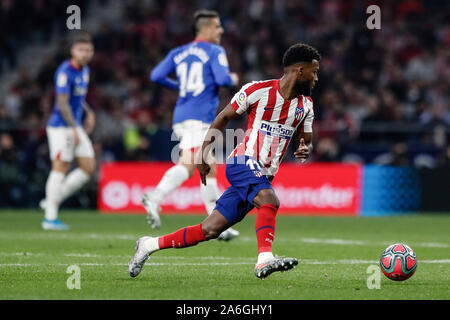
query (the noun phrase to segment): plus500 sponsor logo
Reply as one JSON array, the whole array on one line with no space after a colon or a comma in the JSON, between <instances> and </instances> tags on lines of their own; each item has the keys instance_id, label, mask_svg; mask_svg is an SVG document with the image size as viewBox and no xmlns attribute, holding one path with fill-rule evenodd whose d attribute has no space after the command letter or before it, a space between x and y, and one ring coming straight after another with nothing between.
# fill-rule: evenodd
<instances>
[{"instance_id":1,"label":"plus500 sponsor logo","mask_svg":"<svg viewBox=\"0 0 450 320\"><path fill-rule=\"evenodd\" d=\"M276 126L272 126L270 123L266 122L262 122L261 125L260 130L268 135L279 137L286 139L290 139L293 133L293 129L287 128L281 125Z\"/></svg>"}]
</instances>

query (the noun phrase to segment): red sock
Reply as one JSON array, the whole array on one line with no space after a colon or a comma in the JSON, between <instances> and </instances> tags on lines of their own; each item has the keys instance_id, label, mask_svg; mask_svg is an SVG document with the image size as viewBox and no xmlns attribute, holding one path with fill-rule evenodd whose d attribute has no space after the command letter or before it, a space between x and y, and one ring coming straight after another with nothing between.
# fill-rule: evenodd
<instances>
[{"instance_id":1,"label":"red sock","mask_svg":"<svg viewBox=\"0 0 450 320\"><path fill-rule=\"evenodd\" d=\"M272 252L272 243L274 239L275 230L276 224L276 217L277 209L274 205L268 204L263 204L258 210L255 226L257 240L258 246L258 253L265 252Z\"/></svg>"},{"instance_id":2,"label":"red sock","mask_svg":"<svg viewBox=\"0 0 450 320\"><path fill-rule=\"evenodd\" d=\"M159 237L158 241L160 249L173 248L182 248L186 247L193 246L202 241L205 241L206 239L201 229L201 224L197 224L199 225L185 227L173 233L163 236Z\"/></svg>"}]
</instances>

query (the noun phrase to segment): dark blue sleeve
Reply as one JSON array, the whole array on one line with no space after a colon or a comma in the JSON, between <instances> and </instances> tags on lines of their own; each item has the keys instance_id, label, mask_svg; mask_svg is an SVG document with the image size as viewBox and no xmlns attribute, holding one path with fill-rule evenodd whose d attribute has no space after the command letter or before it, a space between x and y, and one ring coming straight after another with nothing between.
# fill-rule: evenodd
<instances>
[{"instance_id":1,"label":"dark blue sleeve","mask_svg":"<svg viewBox=\"0 0 450 320\"><path fill-rule=\"evenodd\" d=\"M168 75L175 71L176 66L173 61L173 50L165 58L165 59L158 64L152 71L150 77L151 81L156 82L162 85L174 90L178 90L178 82L168 77Z\"/></svg>"},{"instance_id":2,"label":"dark blue sleeve","mask_svg":"<svg viewBox=\"0 0 450 320\"><path fill-rule=\"evenodd\" d=\"M211 66L214 77L215 82L217 86L234 86L234 84L230 74L227 58L224 49L220 47L215 52L211 59Z\"/></svg>"}]
</instances>

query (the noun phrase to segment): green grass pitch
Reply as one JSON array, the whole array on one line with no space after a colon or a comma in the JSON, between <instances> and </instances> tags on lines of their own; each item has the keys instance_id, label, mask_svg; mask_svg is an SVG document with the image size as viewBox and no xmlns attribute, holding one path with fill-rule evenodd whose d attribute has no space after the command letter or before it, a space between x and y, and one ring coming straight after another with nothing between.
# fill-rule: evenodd
<instances>
[{"instance_id":1,"label":"green grass pitch","mask_svg":"<svg viewBox=\"0 0 450 320\"><path fill-rule=\"evenodd\" d=\"M241 232L241 237L229 242L209 241L190 248L164 250L152 255L138 278L131 278L127 271L127 264L133 254L136 239L144 235L160 235L171 232L185 226L199 223L204 217L198 215L186 216L162 215L163 227L155 232L147 223L144 215L101 215L91 211L62 211L60 218L71 226L71 230L62 232L41 230L42 211L2 210L0 214L0 299L229 299L233 300L256 299L450 299L450 215L415 215L373 218L311 217L278 216L274 247L274 254L299 258L299 266L290 272L276 273L263 281L256 278L253 272L257 249L254 228L255 216L250 215L234 227ZM367 280L370 275L367 270L370 265L376 265L383 250L390 244L400 241L411 246L418 256L418 269L411 279L403 282L391 281L381 274L380 289L368 289ZM80 289L68 289L67 282L71 274L66 271L71 264L80 267Z\"/></svg>"}]
</instances>

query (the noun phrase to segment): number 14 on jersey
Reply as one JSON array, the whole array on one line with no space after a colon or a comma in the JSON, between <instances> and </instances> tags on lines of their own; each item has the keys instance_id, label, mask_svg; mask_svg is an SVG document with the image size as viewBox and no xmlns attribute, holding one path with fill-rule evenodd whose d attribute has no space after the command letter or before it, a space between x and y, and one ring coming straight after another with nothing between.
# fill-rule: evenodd
<instances>
[{"instance_id":1,"label":"number 14 on jersey","mask_svg":"<svg viewBox=\"0 0 450 320\"><path fill-rule=\"evenodd\" d=\"M189 69L187 63L183 62L177 66L176 71L179 81L179 96L185 97L187 93L192 93L193 96L196 96L203 92L205 85L203 81L203 63L199 62L192 62Z\"/></svg>"}]
</instances>

